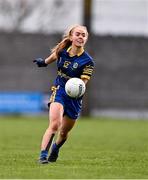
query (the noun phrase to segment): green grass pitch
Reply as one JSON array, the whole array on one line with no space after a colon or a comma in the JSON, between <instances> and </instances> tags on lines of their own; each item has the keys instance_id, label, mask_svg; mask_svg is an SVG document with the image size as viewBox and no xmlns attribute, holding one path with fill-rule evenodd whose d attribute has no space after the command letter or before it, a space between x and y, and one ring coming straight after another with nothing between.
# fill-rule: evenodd
<instances>
[{"instance_id":1,"label":"green grass pitch","mask_svg":"<svg viewBox=\"0 0 148 180\"><path fill-rule=\"evenodd\" d=\"M107 118L80 118L70 134L69 139L63 147L62 147L58 161L54 163L46 165L38 165L37 160L39 155L41 139L44 132L48 124L48 117L21 117L1 116L0 119L0 179L7 179L12 178L19 179L68 179L99 179L112 178L117 179L121 178L140 179L148 178L148 121L144 120L122 120Z\"/></svg>"}]
</instances>

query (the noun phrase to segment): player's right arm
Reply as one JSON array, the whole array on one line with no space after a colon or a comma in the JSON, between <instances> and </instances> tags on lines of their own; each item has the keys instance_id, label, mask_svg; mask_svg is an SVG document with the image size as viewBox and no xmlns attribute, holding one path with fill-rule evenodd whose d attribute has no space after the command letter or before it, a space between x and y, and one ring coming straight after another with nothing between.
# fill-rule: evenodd
<instances>
[{"instance_id":1,"label":"player's right arm","mask_svg":"<svg viewBox=\"0 0 148 180\"><path fill-rule=\"evenodd\" d=\"M48 57L45 59L40 58L36 58L33 62L37 64L38 67L45 67L49 64L50 64L56 60L57 58L57 56L55 52L53 53Z\"/></svg>"},{"instance_id":2,"label":"player's right arm","mask_svg":"<svg viewBox=\"0 0 148 180\"><path fill-rule=\"evenodd\" d=\"M57 56L55 52L53 53L48 57L45 59L45 63L48 64L50 64L56 60L57 60Z\"/></svg>"}]
</instances>

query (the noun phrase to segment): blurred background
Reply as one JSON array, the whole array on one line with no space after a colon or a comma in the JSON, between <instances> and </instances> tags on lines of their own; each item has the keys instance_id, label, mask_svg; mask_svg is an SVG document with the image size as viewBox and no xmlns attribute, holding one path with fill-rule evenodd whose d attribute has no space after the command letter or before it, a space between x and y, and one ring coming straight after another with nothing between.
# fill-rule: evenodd
<instances>
[{"instance_id":1,"label":"blurred background","mask_svg":"<svg viewBox=\"0 0 148 180\"><path fill-rule=\"evenodd\" d=\"M148 117L148 26L148 0L58 0L0 0L0 114L39 114L47 112L47 104L50 88L56 76L56 67L54 63L45 68L38 68L31 62L38 57L46 58L50 53L51 48L59 42L64 32L70 25L77 24L86 25L89 31L89 40L85 48L93 57L95 61L95 70L92 78L88 85L88 90L84 98L84 102L82 116L113 116L140 117Z\"/></svg>"}]
</instances>

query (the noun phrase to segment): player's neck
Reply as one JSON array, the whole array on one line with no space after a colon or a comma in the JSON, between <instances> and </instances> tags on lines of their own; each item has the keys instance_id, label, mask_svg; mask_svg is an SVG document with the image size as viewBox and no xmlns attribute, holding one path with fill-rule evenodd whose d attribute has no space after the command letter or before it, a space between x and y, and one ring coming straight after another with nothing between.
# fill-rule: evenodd
<instances>
[{"instance_id":1,"label":"player's neck","mask_svg":"<svg viewBox=\"0 0 148 180\"><path fill-rule=\"evenodd\" d=\"M72 47L69 52L70 56L74 56L80 54L83 50L84 52L84 48L82 47L81 47L72 46Z\"/></svg>"}]
</instances>

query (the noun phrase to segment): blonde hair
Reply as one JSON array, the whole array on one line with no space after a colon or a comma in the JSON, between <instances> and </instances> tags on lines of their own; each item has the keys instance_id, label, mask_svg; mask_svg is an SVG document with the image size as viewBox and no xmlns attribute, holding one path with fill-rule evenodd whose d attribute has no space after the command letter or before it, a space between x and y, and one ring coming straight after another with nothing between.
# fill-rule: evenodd
<instances>
[{"instance_id":1,"label":"blonde hair","mask_svg":"<svg viewBox=\"0 0 148 180\"><path fill-rule=\"evenodd\" d=\"M66 30L61 41L51 50L51 53L56 53L57 59L59 55L59 53L65 48L69 48L67 47L71 46L72 42L70 39L70 37L72 34L74 29L78 27L81 27L85 29L87 33L87 37L88 36L88 32L86 26L78 25L74 25L72 26Z\"/></svg>"}]
</instances>

